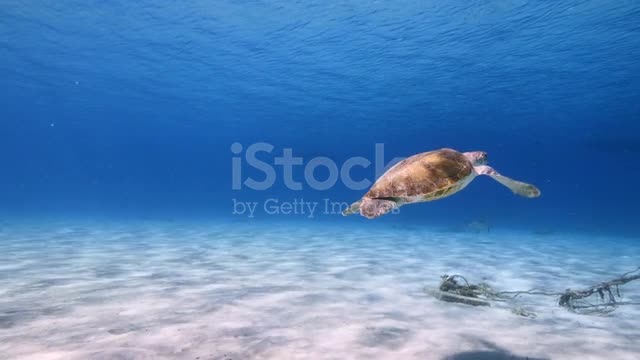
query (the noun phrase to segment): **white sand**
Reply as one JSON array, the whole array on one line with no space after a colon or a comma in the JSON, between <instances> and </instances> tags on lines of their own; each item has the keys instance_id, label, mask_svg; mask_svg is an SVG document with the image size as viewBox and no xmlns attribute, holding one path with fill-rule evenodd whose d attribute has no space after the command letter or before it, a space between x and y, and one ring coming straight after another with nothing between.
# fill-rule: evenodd
<instances>
[{"instance_id":1,"label":"white sand","mask_svg":"<svg viewBox=\"0 0 640 360\"><path fill-rule=\"evenodd\" d=\"M254 226L203 224L101 224L71 227L54 224L9 224L0 229L0 359L457 359L640 359L640 306L621 307L609 317L575 315L555 306L555 298L523 298L524 307L539 314L535 319L521 318L503 307L479 308L440 302L423 293L424 286L437 286L441 274L461 273L474 282L487 281L499 289L516 290L545 286L560 291L567 287L583 287L613 277L640 265L640 245L632 239L569 237L565 235L538 236L513 233L439 233L422 229L405 230L374 227L343 229L326 224L308 227L298 225ZM640 301L640 281L624 287L626 299Z\"/></svg>"}]
</instances>

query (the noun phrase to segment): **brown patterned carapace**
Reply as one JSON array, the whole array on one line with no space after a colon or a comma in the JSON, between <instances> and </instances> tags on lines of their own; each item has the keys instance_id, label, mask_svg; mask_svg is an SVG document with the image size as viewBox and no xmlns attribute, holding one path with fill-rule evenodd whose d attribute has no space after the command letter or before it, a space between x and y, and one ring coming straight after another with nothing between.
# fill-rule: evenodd
<instances>
[{"instance_id":1,"label":"brown patterned carapace","mask_svg":"<svg viewBox=\"0 0 640 360\"><path fill-rule=\"evenodd\" d=\"M412 156L398 163L381 176L365 196L369 198L404 198L418 196L423 196L425 200L434 200L455 192L462 180L472 174L473 165L469 159L461 153L454 150L445 148Z\"/></svg>"}]
</instances>

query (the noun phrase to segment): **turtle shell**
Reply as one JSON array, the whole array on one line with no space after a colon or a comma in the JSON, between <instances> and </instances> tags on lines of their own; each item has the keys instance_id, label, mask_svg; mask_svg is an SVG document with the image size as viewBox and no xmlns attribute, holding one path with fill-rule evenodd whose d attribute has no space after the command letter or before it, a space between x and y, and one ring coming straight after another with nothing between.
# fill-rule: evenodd
<instances>
[{"instance_id":1,"label":"turtle shell","mask_svg":"<svg viewBox=\"0 0 640 360\"><path fill-rule=\"evenodd\" d=\"M412 156L396 164L380 177L365 196L371 198L387 198L398 197L402 198L418 196L433 197L440 197L446 195L450 189L456 189L458 184L472 173L473 166L470 160L460 152L445 148Z\"/></svg>"}]
</instances>

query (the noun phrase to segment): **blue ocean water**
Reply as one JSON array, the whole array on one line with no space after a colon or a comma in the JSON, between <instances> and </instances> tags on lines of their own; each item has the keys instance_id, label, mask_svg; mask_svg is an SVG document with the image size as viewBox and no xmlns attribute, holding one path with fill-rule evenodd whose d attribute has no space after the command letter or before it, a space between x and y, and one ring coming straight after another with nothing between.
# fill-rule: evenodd
<instances>
[{"instance_id":1,"label":"blue ocean water","mask_svg":"<svg viewBox=\"0 0 640 360\"><path fill-rule=\"evenodd\" d=\"M146 281L175 281L157 285L166 290L202 286L206 291L185 297L200 304L206 296L240 306L247 286L258 294L302 291L300 283L316 284L299 310L329 329L343 323L326 320L332 311L314 313L314 308L345 291L342 313L352 324L364 324L360 340L333 348L319 337L299 337L295 352L274 352L299 324L284 312L267 322L274 327L245 330L239 337L252 339L249 352L224 348L235 340L229 334L216 350L202 347L182 355L277 358L318 358L326 350L338 357L435 358L451 353L454 345L435 341L430 355L409 341L454 334L422 322L410 325L370 325L393 317L394 295L419 293L421 284L453 269L497 280L504 275L514 287L546 284L580 286L630 270L637 265L640 207L640 3L633 1L315 1L30 1L4 0L0 6L0 246L0 279L14 279L1 287L0 330L29 333L43 317L74 314L61 305L42 312L42 290L53 304L74 303L97 327L111 308L98 308L100 297L118 297L102 281L131 290L140 281L138 261L149 255ZM335 208L358 200L367 190L344 179L374 181L394 159L445 147L489 153L489 164L504 175L536 185L543 195L535 200L519 197L488 177L479 177L459 193L444 200L402 207L401 212L370 220L357 216L343 218ZM141 338L136 329L159 330L156 322L137 323L135 311L115 330L119 342L140 341L135 353L110 353L60 324L68 338L55 340L43 332L28 345L0 333L13 346L0 349L11 358L41 358L44 350L33 344L44 341L61 356L178 358L175 352L154 347L170 338L183 345L205 340L195 329L184 339L173 330L156 331L153 338ZM520 349L534 357L584 358L581 354L605 354L597 344L555 353L560 344L542 342ZM591 335L617 344L619 358L631 358L640 350L607 331ZM522 344L512 339L500 345L495 332L493 354L515 354ZM236 285L228 295L212 295L200 275L222 285ZM273 309L263 303L231 313L260 318ZM348 312L352 304L384 305L380 312ZM469 250L492 259L485 268L464 257ZM547 322L513 331L516 335L530 334L558 319L542 318ZM411 247L426 257L424 269L412 262ZM385 278L398 286L370 294ZM38 277L47 266L58 269L54 279ZM410 298L404 305L415 308L430 300ZM160 296L156 288L126 296ZM203 304L214 319L234 317L211 309ZM270 279L275 283L267 290L252 283ZM625 339L640 336L636 321ZM386 352L367 353L380 341ZM73 339L94 352L69 353L81 347ZM80 257L65 259L65 254L75 248ZM313 276L330 273L338 283ZM311 241L307 249L294 244L300 239ZM295 163L289 169L281 164L287 156ZM246 261L245 267L234 273L234 263ZM404 270L408 268L423 276L420 281ZM402 315L431 317L429 311ZM148 301L147 308L158 309L160 302ZM347 287L363 290L350 297ZM259 333L278 333L265 340ZM32 310L15 310L31 303ZM187 310L198 315L202 306ZM333 264L317 257L336 258ZM604 330L613 323L597 323Z\"/></svg>"},{"instance_id":2,"label":"blue ocean water","mask_svg":"<svg viewBox=\"0 0 640 360\"><path fill-rule=\"evenodd\" d=\"M634 189L639 170L640 38L637 23L640 7L633 2L590 1L545 3L521 1L471 2L461 5L422 1L352 3L344 2L262 2L130 3L35 2L5 1L0 9L2 102L0 151L3 167L1 205L4 214L103 214L111 216L148 214L230 216L233 198L276 197L354 201L363 194L338 185L321 192L306 187L299 192L280 187L282 176L270 192L231 191L231 144L271 143L275 149L264 157L270 161L287 147L304 159L325 155L340 164L352 156L363 156L373 161L375 143L383 143L388 160L442 147L488 151L492 165L505 174L537 184L545 195L534 202L515 198L488 180L477 181L466 191L436 205L407 207L405 220L438 223L452 219L485 217L505 225L550 223L554 226L637 233L639 192ZM368 168L360 174L373 180L375 172ZM294 176L301 180L303 171L298 167Z\"/></svg>"}]
</instances>

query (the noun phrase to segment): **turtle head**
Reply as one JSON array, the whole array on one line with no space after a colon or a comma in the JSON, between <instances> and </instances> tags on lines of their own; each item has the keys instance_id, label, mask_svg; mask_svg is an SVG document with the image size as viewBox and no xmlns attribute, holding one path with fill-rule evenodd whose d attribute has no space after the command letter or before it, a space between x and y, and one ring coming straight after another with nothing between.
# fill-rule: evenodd
<instances>
[{"instance_id":1,"label":"turtle head","mask_svg":"<svg viewBox=\"0 0 640 360\"><path fill-rule=\"evenodd\" d=\"M474 166L483 165L487 163L488 161L488 157L486 152L482 151L475 151L473 152L465 152L464 155L471 161Z\"/></svg>"}]
</instances>

